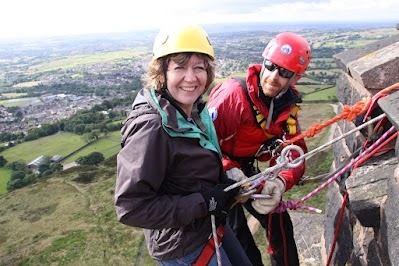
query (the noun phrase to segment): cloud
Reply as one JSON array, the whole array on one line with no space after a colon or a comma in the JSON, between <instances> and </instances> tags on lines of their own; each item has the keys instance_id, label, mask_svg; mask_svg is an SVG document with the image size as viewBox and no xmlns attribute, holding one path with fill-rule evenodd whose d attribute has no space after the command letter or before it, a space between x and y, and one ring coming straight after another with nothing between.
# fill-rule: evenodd
<instances>
[{"instance_id":1,"label":"cloud","mask_svg":"<svg viewBox=\"0 0 399 266\"><path fill-rule=\"evenodd\" d=\"M4 0L2 4L2 14L0 18L0 39L14 36L59 35L104 32L113 32L143 29L156 29L164 25L184 22L189 23L207 24L233 22L264 22L283 23L319 21L382 21L393 20L399 22L399 7L396 0L320 0L316 1L298 0L282 0L278 1L260 0L145 0L140 2L129 0Z\"/></svg>"}]
</instances>

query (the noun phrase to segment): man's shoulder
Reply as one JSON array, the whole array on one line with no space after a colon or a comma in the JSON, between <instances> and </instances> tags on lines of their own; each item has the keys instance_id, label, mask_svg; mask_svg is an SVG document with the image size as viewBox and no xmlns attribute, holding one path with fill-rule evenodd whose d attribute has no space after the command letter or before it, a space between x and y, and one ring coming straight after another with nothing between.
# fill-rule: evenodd
<instances>
[{"instance_id":1,"label":"man's shoulder","mask_svg":"<svg viewBox=\"0 0 399 266\"><path fill-rule=\"evenodd\" d=\"M226 97L234 95L243 91L239 80L235 78L230 78L218 84L212 89L211 94L212 95L218 95L218 97L221 97L221 95L225 97ZM244 85L245 83L245 76L244 79Z\"/></svg>"}]
</instances>

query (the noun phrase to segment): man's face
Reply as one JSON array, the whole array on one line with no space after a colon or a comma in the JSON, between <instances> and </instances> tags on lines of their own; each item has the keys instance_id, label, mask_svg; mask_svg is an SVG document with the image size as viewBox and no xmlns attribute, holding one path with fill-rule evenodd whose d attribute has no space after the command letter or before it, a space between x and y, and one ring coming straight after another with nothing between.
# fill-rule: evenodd
<instances>
[{"instance_id":1,"label":"man's face","mask_svg":"<svg viewBox=\"0 0 399 266\"><path fill-rule=\"evenodd\" d=\"M295 73L277 65L265 58L263 65L263 73L261 77L261 83L262 89L265 95L273 98L279 94L286 86L288 82L290 82L290 78L295 75ZM296 75L292 80L291 78L291 83L288 85L293 85L299 80L300 76Z\"/></svg>"}]
</instances>

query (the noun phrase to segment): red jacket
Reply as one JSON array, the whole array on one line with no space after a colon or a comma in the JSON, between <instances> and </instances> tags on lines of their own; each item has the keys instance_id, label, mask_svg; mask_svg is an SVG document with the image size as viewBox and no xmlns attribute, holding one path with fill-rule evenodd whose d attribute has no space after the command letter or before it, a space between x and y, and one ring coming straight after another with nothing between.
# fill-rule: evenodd
<instances>
[{"instance_id":1,"label":"red jacket","mask_svg":"<svg viewBox=\"0 0 399 266\"><path fill-rule=\"evenodd\" d=\"M234 79L230 79L214 87L209 97L208 105L217 133L220 146L223 153L223 166L225 171L235 167L241 168L240 162L229 157L253 157L256 153L262 144L274 137L289 139L301 133L296 114L295 113L296 127L296 133L293 135L288 134L286 128L286 121L290 117L291 111L298 102L301 102L298 91L292 86L282 98L278 101L274 100L275 106L273 119L268 130L261 128L255 120L253 110L247 97L249 95L253 103L262 115L267 118L269 109L259 96L258 80L261 69L261 65L253 65L248 68L246 80L248 95L241 87L238 81ZM305 162L299 167L281 171L280 176L286 181L286 191L299 182L305 170ZM256 159L260 161L270 161L271 166L275 164L275 158L271 158L268 153ZM306 142L302 139L294 143L294 144L302 148L305 153L307 152ZM295 150L292 154L293 159L300 156Z\"/></svg>"}]
</instances>

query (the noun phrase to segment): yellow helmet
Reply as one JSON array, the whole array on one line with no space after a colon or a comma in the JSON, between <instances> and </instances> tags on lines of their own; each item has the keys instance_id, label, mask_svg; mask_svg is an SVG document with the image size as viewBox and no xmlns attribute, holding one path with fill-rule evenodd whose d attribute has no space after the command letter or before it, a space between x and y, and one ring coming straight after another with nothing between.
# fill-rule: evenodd
<instances>
[{"instance_id":1,"label":"yellow helmet","mask_svg":"<svg viewBox=\"0 0 399 266\"><path fill-rule=\"evenodd\" d=\"M214 61L214 51L212 46L209 40L208 35L204 29L199 26L195 25L189 25L182 27L160 31L155 39L153 47L153 60L157 59L164 56L175 53L188 52L196 52L206 54Z\"/></svg>"}]
</instances>

